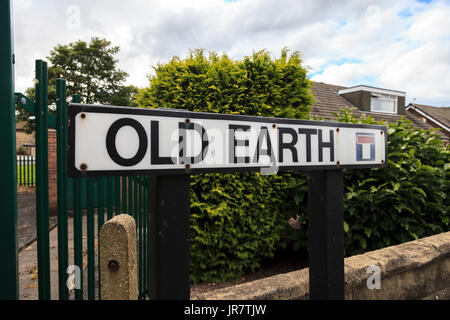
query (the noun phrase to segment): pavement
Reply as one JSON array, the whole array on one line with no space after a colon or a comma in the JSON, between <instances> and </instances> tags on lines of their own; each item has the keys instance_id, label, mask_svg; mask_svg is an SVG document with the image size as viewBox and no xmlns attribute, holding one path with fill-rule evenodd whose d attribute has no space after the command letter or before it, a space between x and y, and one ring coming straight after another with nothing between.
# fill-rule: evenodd
<instances>
[{"instance_id":1,"label":"pavement","mask_svg":"<svg viewBox=\"0 0 450 320\"><path fill-rule=\"evenodd\" d=\"M36 241L36 196L34 188L21 188L20 192L19 192L17 197L18 219L18 247L20 252L35 241ZM56 225L58 219L54 216L50 218L50 229L53 229Z\"/></svg>"},{"instance_id":2,"label":"pavement","mask_svg":"<svg viewBox=\"0 0 450 320\"><path fill-rule=\"evenodd\" d=\"M35 196L34 192L18 193L18 232L19 254L19 295L21 300L38 300L38 279L37 256L36 227ZM56 222L56 217L50 217L50 238L49 236L50 252L51 300L58 300L58 293L58 228ZM86 216L83 216L83 271L83 283L86 300L87 276L86 268L87 266L87 239L86 235L87 229L87 225ZM74 245L73 232L73 218L69 216L68 223L68 237L69 265L74 265L74 256L73 249ZM96 260L95 265L98 266L98 257L97 250L98 244L97 233L95 239ZM94 230L97 230L97 217L94 218L95 223ZM70 299L74 299L73 290L70 294ZM98 279L96 279L96 284L98 283ZM99 272L95 272L96 276Z\"/></svg>"}]
</instances>

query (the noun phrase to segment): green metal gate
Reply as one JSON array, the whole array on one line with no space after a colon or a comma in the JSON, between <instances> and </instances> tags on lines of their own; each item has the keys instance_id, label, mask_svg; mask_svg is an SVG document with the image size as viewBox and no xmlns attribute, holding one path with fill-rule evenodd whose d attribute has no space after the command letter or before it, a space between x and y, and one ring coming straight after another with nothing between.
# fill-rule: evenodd
<instances>
[{"instance_id":1,"label":"green metal gate","mask_svg":"<svg viewBox=\"0 0 450 320\"><path fill-rule=\"evenodd\" d=\"M57 96L56 117L48 113L48 77L47 62L40 60L36 60L36 81L35 102L19 92L14 94L14 59L11 0L0 1L0 137L0 146L3 154L0 158L0 194L3 207L0 211L0 252L2 259L0 266L0 299L19 299L18 258L18 243L17 190L18 176L22 181L25 173L20 160L18 172L15 144L15 104L33 114L36 119L36 152L33 183L36 187L36 206L38 293L39 299L51 299L51 288L57 288L59 299L101 299L98 266L99 257L98 246L95 242L98 238L99 230L105 221L120 213L125 213L135 217L137 232L139 299L145 299L148 295L147 281L148 257L148 177L126 176L119 177L68 179L66 172L67 130L67 109L66 82L61 79L57 79ZM56 129L57 137L57 245L58 257L57 268L58 278L57 283L51 283L49 212L48 128ZM75 265L80 269L79 287L70 292L68 285L68 270ZM74 95L71 101L80 102L80 96ZM73 237L73 249L69 247L69 236ZM83 243L83 235L86 240L85 253Z\"/></svg>"},{"instance_id":2,"label":"green metal gate","mask_svg":"<svg viewBox=\"0 0 450 320\"><path fill-rule=\"evenodd\" d=\"M74 289L74 298L78 300L85 298L90 300L101 299L99 282L98 249L95 240L99 241L99 231L104 222L118 214L125 213L135 217L137 230L139 299L147 298L148 238L148 177L131 176L96 178L81 178L71 179L67 177L66 169L67 133L67 113L66 82L61 79L56 80L57 94L56 118L48 112L48 76L47 63L41 60L36 60L36 100L32 101L21 93L16 93L16 104L36 116L36 155L35 160L37 243L38 253L38 283L39 299L51 299L49 222L48 139L48 128L56 129L57 139L57 210L58 254L58 281L59 299L68 300L70 295L67 283L68 278L69 256L73 256L73 264L80 269L79 287ZM73 222L73 252L69 252L69 216ZM83 233L86 229L87 247L87 264L83 262ZM80 102L80 95L74 95L71 102Z\"/></svg>"}]
</instances>

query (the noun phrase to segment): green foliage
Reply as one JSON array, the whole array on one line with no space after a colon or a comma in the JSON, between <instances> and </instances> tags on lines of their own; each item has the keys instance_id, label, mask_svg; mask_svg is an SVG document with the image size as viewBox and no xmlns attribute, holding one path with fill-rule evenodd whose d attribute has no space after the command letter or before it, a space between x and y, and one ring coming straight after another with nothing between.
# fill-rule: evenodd
<instances>
[{"instance_id":1,"label":"green foliage","mask_svg":"<svg viewBox=\"0 0 450 320\"><path fill-rule=\"evenodd\" d=\"M297 51L288 57L287 50L283 51L280 59L272 59L268 53L264 51L255 53L250 57L246 57L241 61L234 61L225 55L219 56L215 53L210 53L207 58L202 50L193 50L184 61L176 57L166 64L160 64L155 68L156 76L151 79L150 87L140 91L136 98L137 105L144 106L184 109L194 111L292 118L308 118L309 107L312 103L312 96L308 93L309 81L306 77L306 71L302 68L300 55Z\"/></svg>"},{"instance_id":2,"label":"green foliage","mask_svg":"<svg viewBox=\"0 0 450 320\"><path fill-rule=\"evenodd\" d=\"M246 271L258 267L262 258L271 257L287 227L287 221L295 207L292 202L285 201L288 196L284 191L292 178L290 174L270 176L261 176L257 173L239 174L206 174L192 177L191 208L191 278L192 282L209 281L226 281L240 276ZM309 83L298 51L288 56L287 50L283 50L280 58L274 59L264 50L236 62L225 55L220 56L212 52L207 57L202 50L194 50L183 60L176 57L166 64L159 64L155 69L157 75L150 79L150 87L140 90L136 98L136 103L141 106L183 109L195 111L296 118L307 118L313 98L308 91Z\"/></svg>"},{"instance_id":3,"label":"green foliage","mask_svg":"<svg viewBox=\"0 0 450 320\"><path fill-rule=\"evenodd\" d=\"M379 169L344 170L344 207L345 221L344 226L346 255L352 255L389 246L448 231L450 227L449 182L450 154L449 149L444 147L438 135L431 131L415 129L409 120L402 120L391 124L374 121L371 117L358 119L351 116L350 112L344 111L338 115L338 121L347 122L385 125L388 129L388 167ZM303 233L296 233L296 247L307 247L307 239Z\"/></svg>"},{"instance_id":4,"label":"green foliage","mask_svg":"<svg viewBox=\"0 0 450 320\"><path fill-rule=\"evenodd\" d=\"M16 155L26 155L27 153L24 147L20 146L16 149Z\"/></svg>"},{"instance_id":5,"label":"green foliage","mask_svg":"<svg viewBox=\"0 0 450 320\"><path fill-rule=\"evenodd\" d=\"M104 39L94 38L88 43L80 40L66 45L59 44L53 48L48 59L49 63L48 74L49 105L54 105L57 99L56 92L56 80L60 78L66 80L67 86L67 96L69 97L74 94L80 94L83 103L92 103L107 104L123 106L135 106L133 99L138 89L133 86L125 86L124 83L128 74L116 68L118 60L114 59L120 50L118 46L111 47L111 42ZM26 120L31 116L28 112L17 107L18 114L16 117L17 121ZM35 92L35 87L27 88L25 93L29 98L34 100ZM27 133L34 131L33 121L28 121L25 129ZM53 112L51 108L49 112Z\"/></svg>"}]
</instances>

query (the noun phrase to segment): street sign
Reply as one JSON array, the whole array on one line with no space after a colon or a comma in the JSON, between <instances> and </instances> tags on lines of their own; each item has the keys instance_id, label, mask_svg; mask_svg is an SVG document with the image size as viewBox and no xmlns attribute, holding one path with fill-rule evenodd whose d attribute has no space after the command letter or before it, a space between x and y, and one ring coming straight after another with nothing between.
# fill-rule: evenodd
<instances>
[{"instance_id":1,"label":"street sign","mask_svg":"<svg viewBox=\"0 0 450 320\"><path fill-rule=\"evenodd\" d=\"M150 175L150 198L149 202L150 222L149 255L151 263L149 270L149 294L152 299L189 299L190 293L189 263L190 253L189 225L190 219L190 175L199 173L260 171L263 175L288 170L310 170L308 187L310 291L310 299L344 299L344 252L343 169L381 167L387 166L387 135L385 126L344 123L328 121L315 121L207 113L168 109L147 109L73 104L68 107L68 172L71 177L87 177L121 175Z\"/></svg>"},{"instance_id":2,"label":"street sign","mask_svg":"<svg viewBox=\"0 0 450 320\"><path fill-rule=\"evenodd\" d=\"M385 126L344 123L327 121L315 121L193 112L164 109L151 109L69 104L69 175L74 177L120 175L129 174L192 174L214 172L258 171L270 168L274 171L297 170L316 170L354 168L381 167L386 165L386 130Z\"/></svg>"}]
</instances>

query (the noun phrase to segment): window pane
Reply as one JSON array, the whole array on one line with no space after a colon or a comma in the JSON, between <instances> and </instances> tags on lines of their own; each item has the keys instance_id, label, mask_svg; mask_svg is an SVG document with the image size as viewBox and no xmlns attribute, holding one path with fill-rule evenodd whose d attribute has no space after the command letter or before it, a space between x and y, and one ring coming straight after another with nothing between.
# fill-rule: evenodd
<instances>
[{"instance_id":1,"label":"window pane","mask_svg":"<svg viewBox=\"0 0 450 320\"><path fill-rule=\"evenodd\" d=\"M395 101L389 100L383 100L376 98L372 97L371 100L371 110L374 111L387 112L391 112L391 113L395 112Z\"/></svg>"}]
</instances>

